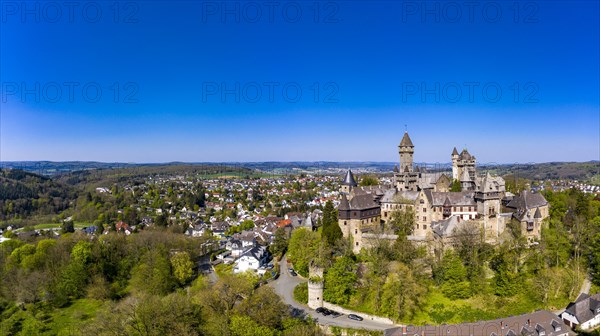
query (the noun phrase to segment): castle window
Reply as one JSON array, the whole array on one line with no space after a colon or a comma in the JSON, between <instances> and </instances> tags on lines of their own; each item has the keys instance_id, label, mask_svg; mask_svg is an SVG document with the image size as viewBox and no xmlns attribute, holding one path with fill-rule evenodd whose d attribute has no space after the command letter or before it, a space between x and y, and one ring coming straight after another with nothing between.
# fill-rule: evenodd
<instances>
[{"instance_id":1,"label":"castle window","mask_svg":"<svg viewBox=\"0 0 600 336\"><path fill-rule=\"evenodd\" d=\"M420 204L424 204L425 202L422 198L420 201Z\"/></svg>"},{"instance_id":2,"label":"castle window","mask_svg":"<svg viewBox=\"0 0 600 336\"><path fill-rule=\"evenodd\" d=\"M463 211L463 207L461 205L460 209L461 213Z\"/></svg>"},{"instance_id":3,"label":"castle window","mask_svg":"<svg viewBox=\"0 0 600 336\"><path fill-rule=\"evenodd\" d=\"M416 224L416 228L418 231L419 227L419 224Z\"/></svg>"},{"instance_id":4,"label":"castle window","mask_svg":"<svg viewBox=\"0 0 600 336\"><path fill-rule=\"evenodd\" d=\"M384 212L384 217L387 217L387 212Z\"/></svg>"},{"instance_id":5,"label":"castle window","mask_svg":"<svg viewBox=\"0 0 600 336\"><path fill-rule=\"evenodd\" d=\"M425 212L426 212L426 208L423 208L422 211Z\"/></svg>"},{"instance_id":6,"label":"castle window","mask_svg":"<svg viewBox=\"0 0 600 336\"><path fill-rule=\"evenodd\" d=\"M355 230L355 234L359 233L358 232L356 228Z\"/></svg>"},{"instance_id":7,"label":"castle window","mask_svg":"<svg viewBox=\"0 0 600 336\"><path fill-rule=\"evenodd\" d=\"M344 226L348 225L347 224L347 223L348 222L344 221Z\"/></svg>"},{"instance_id":8,"label":"castle window","mask_svg":"<svg viewBox=\"0 0 600 336\"><path fill-rule=\"evenodd\" d=\"M423 216L423 221L426 221L426 216Z\"/></svg>"},{"instance_id":9,"label":"castle window","mask_svg":"<svg viewBox=\"0 0 600 336\"><path fill-rule=\"evenodd\" d=\"M427 225L423 225L423 230L426 230L427 229Z\"/></svg>"},{"instance_id":10,"label":"castle window","mask_svg":"<svg viewBox=\"0 0 600 336\"><path fill-rule=\"evenodd\" d=\"M357 242L354 244L357 246L360 244Z\"/></svg>"}]
</instances>

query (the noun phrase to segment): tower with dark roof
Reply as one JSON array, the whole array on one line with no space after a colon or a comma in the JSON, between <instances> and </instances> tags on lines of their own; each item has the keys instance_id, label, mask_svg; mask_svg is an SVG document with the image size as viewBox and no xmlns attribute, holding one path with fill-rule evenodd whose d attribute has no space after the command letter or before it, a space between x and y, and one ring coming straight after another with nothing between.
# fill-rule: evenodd
<instances>
[{"instance_id":1,"label":"tower with dark roof","mask_svg":"<svg viewBox=\"0 0 600 336\"><path fill-rule=\"evenodd\" d=\"M350 195L352 189L358 186L353 174L350 169L349 169L346 174L342 183L341 188L341 192L345 194Z\"/></svg>"},{"instance_id":2,"label":"tower with dark roof","mask_svg":"<svg viewBox=\"0 0 600 336\"><path fill-rule=\"evenodd\" d=\"M413 164L414 146L407 132L406 131L398 147L399 148L400 162L400 172L413 172Z\"/></svg>"}]
</instances>

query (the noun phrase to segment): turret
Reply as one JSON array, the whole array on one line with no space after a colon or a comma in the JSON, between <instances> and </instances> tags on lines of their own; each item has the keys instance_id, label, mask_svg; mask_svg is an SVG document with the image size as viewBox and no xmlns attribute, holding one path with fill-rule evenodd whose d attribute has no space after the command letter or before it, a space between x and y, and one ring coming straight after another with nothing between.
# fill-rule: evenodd
<instances>
[{"instance_id":1,"label":"turret","mask_svg":"<svg viewBox=\"0 0 600 336\"><path fill-rule=\"evenodd\" d=\"M459 155L457 150L455 146L451 155L452 165L452 178L453 180L457 180L459 179L458 164Z\"/></svg>"},{"instance_id":2,"label":"turret","mask_svg":"<svg viewBox=\"0 0 600 336\"><path fill-rule=\"evenodd\" d=\"M318 266L312 260L309 266L308 296L308 304L309 308L315 309L323 306L323 291L324 287L323 278L323 268Z\"/></svg>"},{"instance_id":3,"label":"turret","mask_svg":"<svg viewBox=\"0 0 600 336\"><path fill-rule=\"evenodd\" d=\"M406 131L399 145L400 165L400 172L413 172L413 164L414 146L407 132Z\"/></svg>"},{"instance_id":4,"label":"turret","mask_svg":"<svg viewBox=\"0 0 600 336\"><path fill-rule=\"evenodd\" d=\"M358 185L350 169L349 169L346 174L344 179L342 183L341 189L341 193L350 194L351 190Z\"/></svg>"}]
</instances>

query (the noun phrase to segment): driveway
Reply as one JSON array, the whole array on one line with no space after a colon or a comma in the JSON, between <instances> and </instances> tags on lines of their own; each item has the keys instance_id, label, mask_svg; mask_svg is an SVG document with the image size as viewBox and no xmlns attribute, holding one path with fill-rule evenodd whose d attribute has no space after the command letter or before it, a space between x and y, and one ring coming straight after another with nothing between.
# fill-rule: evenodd
<instances>
[{"instance_id":1,"label":"driveway","mask_svg":"<svg viewBox=\"0 0 600 336\"><path fill-rule=\"evenodd\" d=\"M280 277L276 280L269 283L269 286L273 287L276 293L281 296L284 302L294 308L294 312L299 315L308 315L317 320L318 324L323 325L336 326L346 328L360 329L377 330L383 330L395 327L397 326L365 320L361 321L356 321L348 319L347 315L342 315L336 318L319 314L314 310L303 304L295 301L293 295L293 291L296 286L301 283L306 282L306 280L298 276L294 277L290 275L285 255L280 262ZM355 313L360 316L360 313Z\"/></svg>"}]
</instances>

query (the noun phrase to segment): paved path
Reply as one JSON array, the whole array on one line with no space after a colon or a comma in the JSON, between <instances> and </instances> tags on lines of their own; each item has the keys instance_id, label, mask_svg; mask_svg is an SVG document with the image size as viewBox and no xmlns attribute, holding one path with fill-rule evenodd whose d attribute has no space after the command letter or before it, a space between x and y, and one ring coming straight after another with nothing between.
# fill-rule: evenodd
<instances>
[{"instance_id":1,"label":"paved path","mask_svg":"<svg viewBox=\"0 0 600 336\"><path fill-rule=\"evenodd\" d=\"M589 294L589 292L591 288L591 283L590 279L586 276L586 278L585 278L581 289L579 295L584 294Z\"/></svg>"},{"instance_id":2,"label":"paved path","mask_svg":"<svg viewBox=\"0 0 600 336\"><path fill-rule=\"evenodd\" d=\"M365 320L361 321L350 320L345 314L336 318L319 314L314 310L303 304L299 303L294 300L293 293L294 288L299 284L307 281L299 276L294 277L290 275L285 255L280 262L280 277L276 280L268 284L274 288L276 293L280 295L285 303L291 306L294 310L294 314L301 316L308 315L316 319L318 324L323 325L335 326L347 328L375 330L383 330L395 327L397 326ZM360 315L360 313L355 314Z\"/></svg>"}]
</instances>

